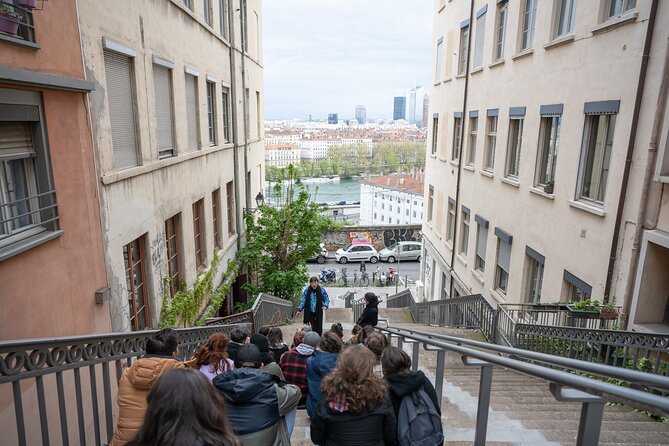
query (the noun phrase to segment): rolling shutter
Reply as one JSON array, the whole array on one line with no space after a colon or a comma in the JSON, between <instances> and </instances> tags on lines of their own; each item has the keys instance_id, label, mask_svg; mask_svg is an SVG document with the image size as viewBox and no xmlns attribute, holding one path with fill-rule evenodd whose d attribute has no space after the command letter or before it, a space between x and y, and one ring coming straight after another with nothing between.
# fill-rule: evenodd
<instances>
[{"instance_id":1,"label":"rolling shutter","mask_svg":"<svg viewBox=\"0 0 669 446\"><path fill-rule=\"evenodd\" d=\"M32 137L29 124L21 122L0 122L0 161L32 157L35 156L35 150L33 144Z\"/></svg>"},{"instance_id":2,"label":"rolling shutter","mask_svg":"<svg viewBox=\"0 0 669 446\"><path fill-rule=\"evenodd\" d=\"M105 51L104 55L107 90L107 101L108 99L112 134L114 165L115 169L127 169L138 165L136 134L134 111L134 95L132 63L129 57L109 51Z\"/></svg>"},{"instance_id":3,"label":"rolling shutter","mask_svg":"<svg viewBox=\"0 0 669 446\"><path fill-rule=\"evenodd\" d=\"M173 139L172 92L170 71L168 68L155 64L153 65L154 80L155 103L157 143L160 156L172 156L174 144Z\"/></svg>"}]
</instances>

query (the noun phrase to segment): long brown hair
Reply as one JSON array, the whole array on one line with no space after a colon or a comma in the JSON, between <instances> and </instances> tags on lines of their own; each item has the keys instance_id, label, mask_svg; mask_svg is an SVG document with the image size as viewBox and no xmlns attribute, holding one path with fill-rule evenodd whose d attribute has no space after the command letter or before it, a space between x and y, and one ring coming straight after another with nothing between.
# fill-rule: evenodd
<instances>
[{"instance_id":1,"label":"long brown hair","mask_svg":"<svg viewBox=\"0 0 669 446\"><path fill-rule=\"evenodd\" d=\"M334 371L323 379L322 386L322 392L328 402L343 402L349 411L356 413L366 410L371 410L388 396L387 386L382 379L374 374L373 370L376 363L375 355L367 348L362 345L353 345L343 351L340 356L338 366Z\"/></svg>"},{"instance_id":2,"label":"long brown hair","mask_svg":"<svg viewBox=\"0 0 669 446\"><path fill-rule=\"evenodd\" d=\"M226 403L222 396L201 372L190 369L174 369L161 376L156 382L148 394L147 400L148 404L143 424L135 438L129 442L126 446L168 446L189 445L218 446L222 444L229 446L242 446L241 442L235 435L226 413Z\"/></svg>"},{"instance_id":3,"label":"long brown hair","mask_svg":"<svg viewBox=\"0 0 669 446\"><path fill-rule=\"evenodd\" d=\"M209 337L208 342L199 349L195 354L192 363L192 367L198 369L203 365L208 364L211 366L211 372L214 374L218 374L233 369L228 362L228 354L226 349L230 340L226 334L222 333L214 333Z\"/></svg>"}]
</instances>

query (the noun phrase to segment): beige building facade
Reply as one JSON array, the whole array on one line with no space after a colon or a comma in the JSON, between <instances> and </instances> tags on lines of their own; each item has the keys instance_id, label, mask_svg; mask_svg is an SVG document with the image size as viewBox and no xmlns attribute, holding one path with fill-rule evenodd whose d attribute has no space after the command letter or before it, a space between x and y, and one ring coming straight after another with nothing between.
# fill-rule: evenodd
<instances>
[{"instance_id":1,"label":"beige building facade","mask_svg":"<svg viewBox=\"0 0 669 446\"><path fill-rule=\"evenodd\" d=\"M598 1L556 0L487 1L457 2L436 0L435 9L432 86L426 168L424 233L425 247L423 278L426 299L481 293L492 303L548 303L589 298L614 302L631 312L633 290L626 290L636 274L631 274L640 200L645 199L643 181L666 57L669 5L649 0ZM658 229L666 219L666 213L658 215ZM641 65L646 51L649 59L645 70Z\"/></svg>"},{"instance_id":2,"label":"beige building facade","mask_svg":"<svg viewBox=\"0 0 669 446\"><path fill-rule=\"evenodd\" d=\"M109 303L113 331L138 330L158 325L162 301L184 287L192 287L198 275L206 271L215 255L221 259L217 274L219 279L239 248L243 208L256 207L252 198L260 191L264 166L263 151L261 5L259 0L122 0L111 2L83 0L78 2L84 60L87 77L96 86L89 103L100 185L105 258L110 285Z\"/></svg>"}]
</instances>

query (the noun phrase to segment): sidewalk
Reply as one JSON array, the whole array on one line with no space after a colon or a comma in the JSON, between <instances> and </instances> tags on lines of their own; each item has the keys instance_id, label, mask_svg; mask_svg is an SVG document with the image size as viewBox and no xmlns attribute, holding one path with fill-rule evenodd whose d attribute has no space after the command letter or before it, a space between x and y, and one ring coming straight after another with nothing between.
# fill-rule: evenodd
<instances>
[{"instance_id":1,"label":"sidewalk","mask_svg":"<svg viewBox=\"0 0 669 446\"><path fill-rule=\"evenodd\" d=\"M326 285L322 285L326 290L330 298L330 308L344 308L345 306L344 296L348 291L356 293L354 299L361 299L367 292L371 292L379 296L380 300L379 308L386 308L386 302L388 297L396 294L394 285L385 287L370 286L366 287L329 287ZM405 288L399 285L397 292L402 292Z\"/></svg>"}]
</instances>

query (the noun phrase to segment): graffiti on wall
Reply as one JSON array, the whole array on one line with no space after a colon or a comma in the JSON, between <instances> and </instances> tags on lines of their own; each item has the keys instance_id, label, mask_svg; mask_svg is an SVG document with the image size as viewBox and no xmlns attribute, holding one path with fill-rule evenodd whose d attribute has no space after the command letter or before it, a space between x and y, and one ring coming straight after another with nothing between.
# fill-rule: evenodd
<instances>
[{"instance_id":1,"label":"graffiti on wall","mask_svg":"<svg viewBox=\"0 0 669 446\"><path fill-rule=\"evenodd\" d=\"M349 243L373 243L372 234L370 231L349 231L348 236Z\"/></svg>"},{"instance_id":2,"label":"graffiti on wall","mask_svg":"<svg viewBox=\"0 0 669 446\"><path fill-rule=\"evenodd\" d=\"M322 241L330 252L346 246L351 243L371 243L378 251L399 241L420 241L422 237L420 226L416 225L397 227L392 228L384 227L351 227L327 232L323 234Z\"/></svg>"},{"instance_id":3,"label":"graffiti on wall","mask_svg":"<svg viewBox=\"0 0 669 446\"><path fill-rule=\"evenodd\" d=\"M421 237L420 231L408 228L400 228L396 229L387 229L383 231L383 238L385 247L388 247L398 242L403 241L420 241Z\"/></svg>"}]
</instances>

